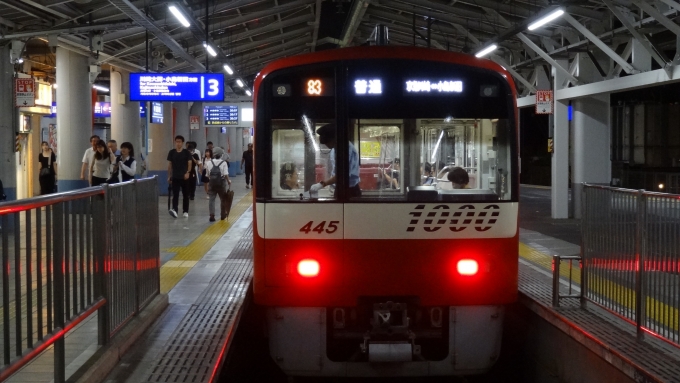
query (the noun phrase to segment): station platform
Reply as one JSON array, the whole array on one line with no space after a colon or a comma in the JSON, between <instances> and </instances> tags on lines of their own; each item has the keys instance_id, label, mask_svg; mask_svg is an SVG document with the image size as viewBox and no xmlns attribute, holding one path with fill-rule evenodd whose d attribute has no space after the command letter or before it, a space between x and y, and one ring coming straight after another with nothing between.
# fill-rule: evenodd
<instances>
[{"instance_id":1,"label":"station platform","mask_svg":"<svg viewBox=\"0 0 680 383\"><path fill-rule=\"evenodd\" d=\"M80 381L127 382L157 382L178 381L209 382L218 378L220 362L227 354L245 307L249 301L248 293L252 275L252 213L252 196L243 179L236 177L232 186L235 191L234 204L228 221L208 223L206 195L200 187L191 205L189 218L172 218L167 212L167 197L162 197L159 203L161 252L161 292L168 295L169 305L154 324L141 336L107 376L92 375L80 377ZM680 348L648 335L643 341L637 340L635 326L594 304L581 305L578 299L563 299L559 308L552 307L552 255L570 256L580 254L580 222L576 220L553 220L549 218L550 204L550 189L522 186L520 214L519 280L519 304L541 317L541 323L525 323L520 336L524 343L538 345L522 356L537 363L550 364L547 375L538 375L511 380L545 382L559 381L636 382L680 382ZM46 369L49 356L42 362L40 357L9 380L13 382L44 381L39 379L41 368ZM93 319L83 324L66 339L73 345L81 337L90 335L97 321ZM67 370L72 371L80 368L91 352L75 350ZM567 295L569 272L568 267L562 264L561 292ZM579 291L580 271L576 265L571 274L573 294ZM590 371L578 367L585 365L598 366ZM549 328L548 333L552 338L545 337L545 328ZM543 327L544 335L537 335Z\"/></svg>"}]
</instances>

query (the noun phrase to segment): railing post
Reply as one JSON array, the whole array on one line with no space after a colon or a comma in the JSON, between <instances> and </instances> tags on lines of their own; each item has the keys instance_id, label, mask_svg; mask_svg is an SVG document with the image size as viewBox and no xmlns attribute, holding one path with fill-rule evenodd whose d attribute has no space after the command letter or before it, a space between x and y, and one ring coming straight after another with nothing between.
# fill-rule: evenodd
<instances>
[{"instance_id":1,"label":"railing post","mask_svg":"<svg viewBox=\"0 0 680 383\"><path fill-rule=\"evenodd\" d=\"M585 233L589 232L588 221L589 223L587 192L587 184L582 182L581 215L581 240L580 253L581 259L580 263L581 267L581 279L580 283L581 293L580 301L581 307L585 308L587 299L588 277L588 265L586 257L587 249L583 249L589 245L585 239L586 238Z\"/></svg>"},{"instance_id":2,"label":"railing post","mask_svg":"<svg viewBox=\"0 0 680 383\"><path fill-rule=\"evenodd\" d=\"M109 309L112 303L109 294L109 253L108 232L107 228L109 224L108 191L108 185L102 185L105 194L93 197L92 210L92 217L101 217L101 219L93 219L93 251L96 264L96 270L95 274L97 277L94 286L95 297L101 296L106 299L106 304L98 310L98 345L104 345L108 343L110 334L109 328L110 322Z\"/></svg>"},{"instance_id":3,"label":"railing post","mask_svg":"<svg viewBox=\"0 0 680 383\"><path fill-rule=\"evenodd\" d=\"M635 284L636 300L636 306L635 310L637 339L641 341L645 338L643 329L646 317L645 287L644 289L645 280L644 233L645 229L646 209L646 198L644 194L644 190L639 190L637 194L638 198L635 238L636 274Z\"/></svg>"},{"instance_id":4,"label":"railing post","mask_svg":"<svg viewBox=\"0 0 680 383\"><path fill-rule=\"evenodd\" d=\"M553 275L552 286L552 307L559 307L559 298L560 276L560 266L561 260L559 255L553 255L552 260Z\"/></svg>"},{"instance_id":5,"label":"railing post","mask_svg":"<svg viewBox=\"0 0 680 383\"><path fill-rule=\"evenodd\" d=\"M139 314L140 306L140 278L139 267L141 251L141 236L139 220L137 214L140 208L138 205L139 201L137 178L132 181L132 194L134 201L133 205L135 214L134 224L135 228L135 247L133 268L135 285L134 291L135 297L134 296L135 304L135 315Z\"/></svg>"},{"instance_id":6,"label":"railing post","mask_svg":"<svg viewBox=\"0 0 680 383\"><path fill-rule=\"evenodd\" d=\"M63 223L64 217L64 203L61 202L54 205L53 211L54 229L53 261L54 285L53 290L54 296L53 300L54 304L54 329L58 331L64 328L65 321L64 304L65 297L64 274L64 249L63 245L64 237ZM63 336L54 341L54 379L55 383L60 383L65 381L65 341Z\"/></svg>"}]
</instances>

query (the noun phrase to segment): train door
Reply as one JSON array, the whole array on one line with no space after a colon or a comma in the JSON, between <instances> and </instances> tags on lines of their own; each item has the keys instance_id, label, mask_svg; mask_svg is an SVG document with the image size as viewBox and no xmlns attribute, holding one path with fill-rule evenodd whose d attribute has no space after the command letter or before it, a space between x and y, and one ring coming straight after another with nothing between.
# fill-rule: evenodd
<instances>
[{"instance_id":1,"label":"train door","mask_svg":"<svg viewBox=\"0 0 680 383\"><path fill-rule=\"evenodd\" d=\"M265 278L267 286L286 286L305 281L294 267L311 254L325 254L329 258L318 261L326 266L319 271L319 279L327 281L336 280L342 262L343 214L343 205L337 201L334 188L329 185L310 195L310 188L314 185L334 177L334 165L335 157L334 148L321 144L316 132L319 128L333 122L329 120L314 120L303 116L301 119L275 119L271 121L271 172L269 200L264 207L264 228L266 259L267 264Z\"/></svg>"}]
</instances>

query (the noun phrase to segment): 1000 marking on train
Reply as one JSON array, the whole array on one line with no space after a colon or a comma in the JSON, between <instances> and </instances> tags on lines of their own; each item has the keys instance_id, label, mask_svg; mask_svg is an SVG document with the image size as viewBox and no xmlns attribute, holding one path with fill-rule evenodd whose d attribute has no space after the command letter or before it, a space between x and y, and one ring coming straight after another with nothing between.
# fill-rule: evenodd
<instances>
[{"instance_id":1,"label":"1000 marking on train","mask_svg":"<svg viewBox=\"0 0 680 383\"><path fill-rule=\"evenodd\" d=\"M446 227L453 232L460 232L465 230L469 227L474 227L475 231L482 232L490 230L497 221L500 215L500 206L493 204L484 207L478 211L474 205L463 205L456 209L452 209L447 205L437 205L427 210L425 205L418 205L409 213L412 217L406 230L408 232L413 232L420 228L426 232L435 232ZM298 230L309 235L311 231L320 234L324 233L331 234L337 231L340 221L329 221L327 226L326 221L322 221L316 225L314 221L309 221Z\"/></svg>"}]
</instances>

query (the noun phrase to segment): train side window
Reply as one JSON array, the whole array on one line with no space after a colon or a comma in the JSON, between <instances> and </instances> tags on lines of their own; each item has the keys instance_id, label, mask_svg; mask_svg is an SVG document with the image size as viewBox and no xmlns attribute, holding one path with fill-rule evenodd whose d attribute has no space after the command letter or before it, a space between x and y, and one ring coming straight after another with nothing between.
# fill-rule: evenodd
<instances>
[{"instance_id":1,"label":"train side window","mask_svg":"<svg viewBox=\"0 0 680 383\"><path fill-rule=\"evenodd\" d=\"M286 200L310 201L309 191L313 185L331 177L331 167L330 150L320 144L316 130L331 121L312 121L306 117L299 120L272 120L271 199ZM312 195L319 199L334 199L334 188L327 186Z\"/></svg>"}]
</instances>

